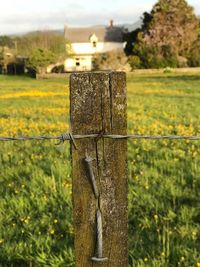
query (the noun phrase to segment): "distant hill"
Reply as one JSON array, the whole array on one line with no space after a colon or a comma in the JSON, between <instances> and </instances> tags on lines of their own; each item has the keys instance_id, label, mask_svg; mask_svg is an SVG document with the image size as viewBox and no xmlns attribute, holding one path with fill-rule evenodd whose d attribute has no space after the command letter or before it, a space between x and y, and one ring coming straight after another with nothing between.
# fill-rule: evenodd
<instances>
[{"instance_id":1,"label":"distant hill","mask_svg":"<svg viewBox=\"0 0 200 267\"><path fill-rule=\"evenodd\" d=\"M32 31L24 32L13 34L9 34L10 37L19 37L24 35L33 34L33 35L38 33L41 32L50 32L55 33L62 34L64 33L64 29L60 30L62 29L55 30L43 29L42 30Z\"/></svg>"},{"instance_id":2,"label":"distant hill","mask_svg":"<svg viewBox=\"0 0 200 267\"><path fill-rule=\"evenodd\" d=\"M130 32L136 30L136 29L141 27L142 23L142 20L138 20L138 21L132 24L127 24L121 25Z\"/></svg>"},{"instance_id":3,"label":"distant hill","mask_svg":"<svg viewBox=\"0 0 200 267\"><path fill-rule=\"evenodd\" d=\"M44 29L35 31L25 32L14 34L9 34L9 36L13 37L26 35L27 34L33 34L39 32L45 31L49 31L54 33L63 34L64 32L64 26L63 29L51 30L46 30ZM130 32L140 27L141 27L142 21L140 20L136 21L135 23L131 24L132 23L128 24L116 24L116 26L120 26L125 28L126 29ZM106 26L104 25L94 25L94 27L100 26L98 27Z\"/></svg>"}]
</instances>

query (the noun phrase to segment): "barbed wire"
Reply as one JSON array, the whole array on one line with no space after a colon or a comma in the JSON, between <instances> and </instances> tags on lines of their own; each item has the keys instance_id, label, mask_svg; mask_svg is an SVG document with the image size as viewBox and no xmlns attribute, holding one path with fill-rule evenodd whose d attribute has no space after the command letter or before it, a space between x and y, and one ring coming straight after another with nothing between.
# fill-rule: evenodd
<instances>
[{"instance_id":1,"label":"barbed wire","mask_svg":"<svg viewBox=\"0 0 200 267\"><path fill-rule=\"evenodd\" d=\"M0 141L20 141L35 140L59 140L61 139L60 136L23 136L19 137L0 137Z\"/></svg>"},{"instance_id":2,"label":"barbed wire","mask_svg":"<svg viewBox=\"0 0 200 267\"><path fill-rule=\"evenodd\" d=\"M134 140L141 139L142 139L163 140L161 139L170 140L200 140L200 136L190 136L170 135L169 136L163 135L139 135L130 134L126 135L106 134L93 134L73 135L70 133L66 133L58 136L29 136L9 137L0 137L0 141L23 141L34 140L38 141L45 140L56 140L60 141L56 144L58 145L66 141L71 141L75 144L74 140L78 139L93 138L100 138L119 139L136 139Z\"/></svg>"}]
</instances>

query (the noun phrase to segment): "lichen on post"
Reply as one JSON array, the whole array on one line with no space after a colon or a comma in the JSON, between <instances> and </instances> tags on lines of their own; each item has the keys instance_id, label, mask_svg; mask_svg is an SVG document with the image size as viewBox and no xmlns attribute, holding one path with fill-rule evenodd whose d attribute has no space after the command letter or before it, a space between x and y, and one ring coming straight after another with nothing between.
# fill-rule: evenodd
<instances>
[{"instance_id":1,"label":"lichen on post","mask_svg":"<svg viewBox=\"0 0 200 267\"><path fill-rule=\"evenodd\" d=\"M100 221L102 225L103 255L106 260L101 262L102 267L128 267L128 248L127 241L128 237L127 200L127 141L113 139L103 138L103 134L116 134L127 135L127 113L126 90L126 75L122 72L107 72L100 72L73 73L70 78L70 112L71 126L73 135L90 134L99 134L99 138L87 138L76 140L78 151L71 147L72 159L73 197L73 214L74 226L76 267L93 267L100 264L91 260L99 257L96 255L97 239L97 225L96 214L101 214L102 217ZM92 159L90 168L90 172L95 178L95 185L92 186L85 160L86 154ZM98 193L98 199L94 192L94 188Z\"/></svg>"}]
</instances>

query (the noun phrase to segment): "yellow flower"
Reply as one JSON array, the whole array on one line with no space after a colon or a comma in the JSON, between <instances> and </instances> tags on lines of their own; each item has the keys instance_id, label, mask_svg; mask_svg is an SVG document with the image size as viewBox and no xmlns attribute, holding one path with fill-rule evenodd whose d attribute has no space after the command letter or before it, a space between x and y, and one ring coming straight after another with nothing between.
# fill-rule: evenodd
<instances>
[{"instance_id":1,"label":"yellow flower","mask_svg":"<svg viewBox=\"0 0 200 267\"><path fill-rule=\"evenodd\" d=\"M54 224L57 224L58 222L58 220L56 219L54 219Z\"/></svg>"},{"instance_id":2,"label":"yellow flower","mask_svg":"<svg viewBox=\"0 0 200 267\"><path fill-rule=\"evenodd\" d=\"M53 228L50 232L51 236L52 235L56 232L55 231Z\"/></svg>"},{"instance_id":3,"label":"yellow flower","mask_svg":"<svg viewBox=\"0 0 200 267\"><path fill-rule=\"evenodd\" d=\"M156 214L155 213L154 218L157 222L158 218L158 215Z\"/></svg>"},{"instance_id":4,"label":"yellow flower","mask_svg":"<svg viewBox=\"0 0 200 267\"><path fill-rule=\"evenodd\" d=\"M148 260L147 256L146 258L145 256L144 261L147 262Z\"/></svg>"},{"instance_id":5,"label":"yellow flower","mask_svg":"<svg viewBox=\"0 0 200 267\"><path fill-rule=\"evenodd\" d=\"M199 267L200 267L200 262L197 262L196 266Z\"/></svg>"},{"instance_id":6,"label":"yellow flower","mask_svg":"<svg viewBox=\"0 0 200 267\"><path fill-rule=\"evenodd\" d=\"M182 256L181 259L182 262L186 259Z\"/></svg>"},{"instance_id":7,"label":"yellow flower","mask_svg":"<svg viewBox=\"0 0 200 267\"><path fill-rule=\"evenodd\" d=\"M192 233L192 239L194 239L195 240L197 236L197 234L194 230Z\"/></svg>"}]
</instances>

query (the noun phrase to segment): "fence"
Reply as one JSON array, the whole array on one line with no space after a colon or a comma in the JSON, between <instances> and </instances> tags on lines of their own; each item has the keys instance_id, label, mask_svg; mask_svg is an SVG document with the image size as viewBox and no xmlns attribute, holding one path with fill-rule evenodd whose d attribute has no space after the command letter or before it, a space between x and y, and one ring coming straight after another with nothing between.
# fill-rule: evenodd
<instances>
[{"instance_id":1,"label":"fence","mask_svg":"<svg viewBox=\"0 0 200 267\"><path fill-rule=\"evenodd\" d=\"M73 188L73 212L75 239L75 244L76 266L90 267L95 266L100 262L101 266L124 267L128 266L128 247L127 243L128 237L127 200L128 190L127 167L127 139L175 139L200 140L200 136L157 136L135 135L127 135L127 128L126 79L124 72L92 72L88 73L75 73L70 76L70 123L71 127L70 132L59 136L0 137L0 141L50 140L58 141L58 145L66 141L70 141L71 145Z\"/></svg>"},{"instance_id":2,"label":"fence","mask_svg":"<svg viewBox=\"0 0 200 267\"><path fill-rule=\"evenodd\" d=\"M55 79L59 78L61 79L68 78L69 78L70 74L68 73L47 73L43 74L36 74L36 79L52 79L57 78Z\"/></svg>"},{"instance_id":3,"label":"fence","mask_svg":"<svg viewBox=\"0 0 200 267\"><path fill-rule=\"evenodd\" d=\"M168 73L183 73L181 74L188 73L186 74L190 73L192 74L193 73L198 73L200 72L200 68L198 67L192 67L190 68L187 67L183 68L169 68L153 69L137 69L133 70L133 73L138 74L151 74Z\"/></svg>"}]
</instances>

